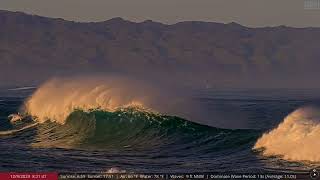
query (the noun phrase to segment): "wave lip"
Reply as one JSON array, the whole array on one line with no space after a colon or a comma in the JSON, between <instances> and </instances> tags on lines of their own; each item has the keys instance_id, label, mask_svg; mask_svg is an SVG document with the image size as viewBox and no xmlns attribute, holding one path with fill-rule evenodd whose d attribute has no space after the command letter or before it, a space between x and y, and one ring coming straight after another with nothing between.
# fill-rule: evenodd
<instances>
[{"instance_id":1,"label":"wave lip","mask_svg":"<svg viewBox=\"0 0 320 180\"><path fill-rule=\"evenodd\" d=\"M200 123L215 126L212 122L212 116L208 116L209 114L203 104L193 98L188 90L164 83L156 82L148 80L136 79L133 77L114 75L106 76L93 76L61 77L50 79L40 86L24 104L22 108L23 113L36 117L38 122L42 123L48 120L62 124L64 124L68 116L76 109L80 109L85 111L89 111L93 109L99 109L110 112L116 111L119 109L134 106L139 106L150 111L170 115L174 115Z\"/></svg>"},{"instance_id":2,"label":"wave lip","mask_svg":"<svg viewBox=\"0 0 320 180\"><path fill-rule=\"evenodd\" d=\"M85 111L89 111L93 109L99 109L111 112L118 110L120 108L124 108L130 106L141 106L148 107L146 100L146 95L141 91L142 85L137 82L132 82L122 78L117 77L105 80L85 79L81 79L77 78L73 79L52 79L41 86L30 98L25 104L25 110L27 114L37 117L37 120L42 123L48 120L63 124L64 124L68 116L76 109L80 109ZM147 91L147 87L143 87Z\"/></svg>"},{"instance_id":3,"label":"wave lip","mask_svg":"<svg viewBox=\"0 0 320 180\"><path fill-rule=\"evenodd\" d=\"M276 128L269 132L264 134L255 144L254 149L263 149L263 155L268 156L281 156L283 159L291 161L303 161L320 162L320 109L313 107L304 107L296 110L287 116L281 124Z\"/></svg>"}]
</instances>

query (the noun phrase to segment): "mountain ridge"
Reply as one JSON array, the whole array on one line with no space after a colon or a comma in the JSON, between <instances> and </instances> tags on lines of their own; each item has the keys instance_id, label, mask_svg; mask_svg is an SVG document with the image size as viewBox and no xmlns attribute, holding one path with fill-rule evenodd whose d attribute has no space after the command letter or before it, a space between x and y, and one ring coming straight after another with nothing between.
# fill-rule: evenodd
<instances>
[{"instance_id":1,"label":"mountain ridge","mask_svg":"<svg viewBox=\"0 0 320 180\"><path fill-rule=\"evenodd\" d=\"M296 28L283 26L256 28L246 27L236 23L225 24L221 23L193 21L180 22L175 24L169 25L149 20L137 23L118 18L100 22L81 22L67 21L60 18L50 18L18 12L13 12L0 10L0 59L1 81L5 82L10 79L9 83L26 83L30 82L39 83L34 80L40 76L38 82L53 76L86 72L123 72L131 74L142 74L147 73L160 75L169 73L173 76L190 78L190 81L198 81L209 80L216 84L228 84L237 86L243 84L262 87L261 81L271 81L265 86L278 86L285 83L291 84L300 83L305 83L318 74L317 69L320 64L320 53L318 49L320 42L320 28ZM288 79L296 78L297 82ZM306 83L312 85L313 81Z\"/></svg>"}]
</instances>

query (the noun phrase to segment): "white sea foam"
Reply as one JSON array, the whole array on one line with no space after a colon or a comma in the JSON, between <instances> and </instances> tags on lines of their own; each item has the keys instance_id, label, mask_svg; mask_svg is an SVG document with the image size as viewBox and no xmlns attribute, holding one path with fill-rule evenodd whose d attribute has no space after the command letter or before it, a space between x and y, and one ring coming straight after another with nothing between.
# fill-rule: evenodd
<instances>
[{"instance_id":1,"label":"white sea foam","mask_svg":"<svg viewBox=\"0 0 320 180\"><path fill-rule=\"evenodd\" d=\"M156 82L144 82L134 79L125 77L113 76L106 77L89 77L57 78L50 80L37 89L33 95L25 102L25 111L30 115L37 117L39 122L43 122L49 119L56 122L63 124L68 116L76 109L81 109L87 111L94 109L99 109L111 112L129 106L136 106L156 112L166 114L172 114L189 119L193 119L192 115L197 115L196 111L197 107L188 106L194 104L186 102L186 99L180 98L184 91L173 91L168 91ZM180 93L178 96L176 92Z\"/></svg>"},{"instance_id":2,"label":"white sea foam","mask_svg":"<svg viewBox=\"0 0 320 180\"><path fill-rule=\"evenodd\" d=\"M13 123L17 121L21 121L23 117L19 114L11 114L7 117L9 118L11 123Z\"/></svg>"},{"instance_id":3,"label":"white sea foam","mask_svg":"<svg viewBox=\"0 0 320 180\"><path fill-rule=\"evenodd\" d=\"M110 174L115 173L126 173L126 171L116 167L111 167L113 168L107 169L106 173L108 174L112 173Z\"/></svg>"},{"instance_id":4,"label":"white sea foam","mask_svg":"<svg viewBox=\"0 0 320 180\"><path fill-rule=\"evenodd\" d=\"M120 108L131 106L138 106L162 114L178 116L185 119L210 126L226 128L247 128L247 118L239 118L235 121L235 116L230 113L226 113L218 109L216 110L212 108L208 109L206 104L200 99L194 98L192 89L185 88L162 81L161 82L149 79L139 80L132 77L113 75L100 75L98 76L82 76L62 78L55 78L48 81L39 87L29 99L25 103L25 111L30 115L36 117L40 123L48 120L57 122L63 124L68 116L76 109L81 109L87 111L98 108L107 111L112 112Z\"/></svg>"},{"instance_id":5,"label":"white sea foam","mask_svg":"<svg viewBox=\"0 0 320 180\"><path fill-rule=\"evenodd\" d=\"M284 120L278 127L273 130L269 132L264 134L255 144L254 149L264 148L263 155L269 156L273 155L277 155L282 156L283 159L295 161L308 161L319 162L320 160L320 109L313 107L304 107L298 109L292 113L287 116Z\"/></svg>"},{"instance_id":6,"label":"white sea foam","mask_svg":"<svg viewBox=\"0 0 320 180\"><path fill-rule=\"evenodd\" d=\"M78 78L52 79L41 86L26 103L26 110L29 114L37 117L40 122L46 121L48 119L61 123L64 123L68 115L76 109L88 110L97 108L108 111L114 111L121 107L132 106L144 106L144 105L148 98L146 95L148 91L152 91L147 87L143 87L136 81L128 81L123 78L113 78L106 79L93 78Z\"/></svg>"}]
</instances>

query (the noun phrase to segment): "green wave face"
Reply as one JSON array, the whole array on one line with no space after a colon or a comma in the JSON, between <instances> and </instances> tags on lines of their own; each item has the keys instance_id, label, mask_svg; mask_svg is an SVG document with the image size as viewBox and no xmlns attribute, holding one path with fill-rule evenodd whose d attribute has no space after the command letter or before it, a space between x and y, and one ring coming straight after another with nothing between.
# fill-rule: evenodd
<instances>
[{"instance_id":1,"label":"green wave face","mask_svg":"<svg viewBox=\"0 0 320 180\"><path fill-rule=\"evenodd\" d=\"M219 150L219 148L229 148L250 142L255 140L258 134L255 132L253 136L245 130L233 130L221 129L198 124L175 116L170 116L157 114L133 108L127 108L112 112L108 112L100 110L94 110L87 112L80 110L76 110L68 116L66 123L62 125L51 122L47 122L39 126L36 141L32 144L35 146L47 146L68 148L103 149L117 150L122 149L142 149L159 148L165 146L171 146L178 145L182 148L192 146L199 146L203 145L212 149Z\"/></svg>"}]
</instances>

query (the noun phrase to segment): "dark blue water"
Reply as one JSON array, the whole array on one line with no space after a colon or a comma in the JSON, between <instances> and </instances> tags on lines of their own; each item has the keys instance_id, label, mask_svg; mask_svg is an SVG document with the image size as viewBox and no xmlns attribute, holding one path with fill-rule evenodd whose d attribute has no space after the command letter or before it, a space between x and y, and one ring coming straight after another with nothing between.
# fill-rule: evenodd
<instances>
[{"instance_id":1,"label":"dark blue water","mask_svg":"<svg viewBox=\"0 0 320 180\"><path fill-rule=\"evenodd\" d=\"M215 172L293 172L308 171L319 164L308 162L290 162L277 157L263 157L259 151L251 149L261 135L277 126L286 115L298 108L307 105L318 104L320 100L314 91L300 90L237 90L230 91L214 90L203 90L194 92L194 99L204 105L208 111L214 111L216 115L211 117L210 126L196 123L179 117L153 114L132 109L113 112L94 111L90 112L76 111L69 116L66 124L60 125L50 122L43 123L21 131L0 136L0 171L47 171L70 172L106 172L112 168L127 172ZM18 112L22 104L32 93L33 89L16 91L2 90L0 94L0 131L7 131L24 126L29 124L11 125L7 117L11 114Z\"/></svg>"}]
</instances>

